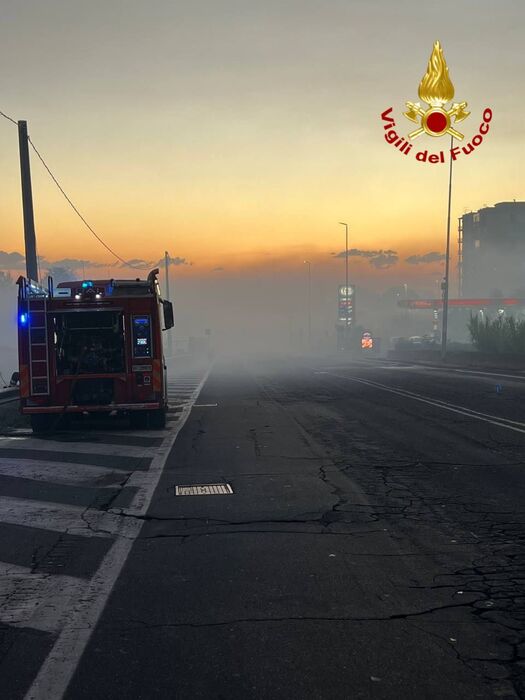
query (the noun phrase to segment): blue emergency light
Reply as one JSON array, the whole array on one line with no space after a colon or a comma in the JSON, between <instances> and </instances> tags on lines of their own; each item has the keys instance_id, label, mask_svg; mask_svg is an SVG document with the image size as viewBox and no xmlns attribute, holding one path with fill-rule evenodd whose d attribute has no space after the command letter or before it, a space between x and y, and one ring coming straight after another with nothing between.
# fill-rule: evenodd
<instances>
[{"instance_id":1,"label":"blue emergency light","mask_svg":"<svg viewBox=\"0 0 525 700\"><path fill-rule=\"evenodd\" d=\"M89 288L94 286L93 281L85 281L83 282L82 283L82 288L85 289Z\"/></svg>"},{"instance_id":2,"label":"blue emergency light","mask_svg":"<svg viewBox=\"0 0 525 700\"><path fill-rule=\"evenodd\" d=\"M21 313L19 317L19 321L21 326L23 326L27 325L28 319L28 314L26 313Z\"/></svg>"}]
</instances>

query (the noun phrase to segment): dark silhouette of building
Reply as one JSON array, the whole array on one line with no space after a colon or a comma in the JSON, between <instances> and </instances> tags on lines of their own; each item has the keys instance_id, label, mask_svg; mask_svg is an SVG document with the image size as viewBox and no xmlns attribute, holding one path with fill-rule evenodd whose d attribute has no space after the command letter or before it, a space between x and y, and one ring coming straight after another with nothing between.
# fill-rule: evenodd
<instances>
[{"instance_id":1,"label":"dark silhouette of building","mask_svg":"<svg viewBox=\"0 0 525 700\"><path fill-rule=\"evenodd\" d=\"M525 202L500 202L490 207L484 207L478 211L465 214L459 219L459 257L460 295L468 297L481 296L489 297L511 295L525 291Z\"/></svg>"}]
</instances>

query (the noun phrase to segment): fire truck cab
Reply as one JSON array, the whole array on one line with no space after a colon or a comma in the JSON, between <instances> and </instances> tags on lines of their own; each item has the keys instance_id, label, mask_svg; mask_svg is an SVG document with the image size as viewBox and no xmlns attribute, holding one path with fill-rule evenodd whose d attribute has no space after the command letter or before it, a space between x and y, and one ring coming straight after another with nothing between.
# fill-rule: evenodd
<instances>
[{"instance_id":1,"label":"fire truck cab","mask_svg":"<svg viewBox=\"0 0 525 700\"><path fill-rule=\"evenodd\" d=\"M129 414L132 425L156 428L164 428L168 403L165 359L163 353L162 331L174 326L172 303L161 299L156 269L151 271L146 280L84 280L60 283L55 288L51 277L46 288L23 277L18 278L18 334L21 413L30 415L33 432L50 431L74 414L91 413L109 414L114 412Z\"/></svg>"}]
</instances>

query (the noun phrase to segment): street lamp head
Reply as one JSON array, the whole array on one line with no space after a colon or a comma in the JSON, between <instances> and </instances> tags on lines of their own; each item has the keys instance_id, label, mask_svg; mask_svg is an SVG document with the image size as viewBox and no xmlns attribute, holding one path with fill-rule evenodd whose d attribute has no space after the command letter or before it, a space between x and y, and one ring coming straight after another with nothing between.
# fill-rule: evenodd
<instances>
[{"instance_id":1,"label":"street lamp head","mask_svg":"<svg viewBox=\"0 0 525 700\"><path fill-rule=\"evenodd\" d=\"M339 222L340 225L348 226L349 225L345 222Z\"/></svg>"}]
</instances>

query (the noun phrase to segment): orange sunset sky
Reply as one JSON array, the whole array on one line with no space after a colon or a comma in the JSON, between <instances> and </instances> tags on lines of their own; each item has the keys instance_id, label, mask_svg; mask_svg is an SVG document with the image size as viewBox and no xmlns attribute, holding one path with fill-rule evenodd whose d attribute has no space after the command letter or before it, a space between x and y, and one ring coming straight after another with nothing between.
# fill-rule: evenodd
<instances>
[{"instance_id":1,"label":"orange sunset sky","mask_svg":"<svg viewBox=\"0 0 525 700\"><path fill-rule=\"evenodd\" d=\"M457 218L465 211L501 201L524 198L523 95L525 3L517 0L436 3L338 0L195 0L191 2L122 0L58 0L11 2L0 0L0 109L16 119L27 119L31 137L69 195L99 234L124 258L156 261L167 251L194 264L178 267L177 276L239 275L250 269L288 272L310 258L319 275L332 276L344 263L332 255L344 249L343 220L350 224L350 247L363 251L394 250L398 259L391 267L375 268L367 257L350 257L352 277L364 284L384 285L406 281L418 285L439 274L441 263L409 265L406 257L444 251L448 165L420 164L384 142L380 112L393 106L400 135L406 135L414 126L402 116L405 101L414 100L435 39L441 40L458 101L467 100L471 115L461 126L468 141L476 132L486 105L495 112L490 132L476 152L457 161L454 172L453 209L453 253L456 249ZM32 153L33 184L39 255L51 262L67 258L113 265L115 259L84 229ZM0 250L24 252L16 126L0 118ZM449 142L423 135L416 146L437 151Z\"/></svg>"}]
</instances>

